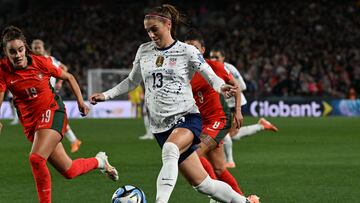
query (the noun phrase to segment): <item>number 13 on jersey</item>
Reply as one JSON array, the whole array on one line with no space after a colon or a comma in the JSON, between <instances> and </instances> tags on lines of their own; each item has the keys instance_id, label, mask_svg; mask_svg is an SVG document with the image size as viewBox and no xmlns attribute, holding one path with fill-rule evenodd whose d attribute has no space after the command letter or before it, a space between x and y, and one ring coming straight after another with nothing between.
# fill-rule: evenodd
<instances>
[{"instance_id":1,"label":"number 13 on jersey","mask_svg":"<svg viewBox=\"0 0 360 203\"><path fill-rule=\"evenodd\" d=\"M153 88L161 88L163 85L163 74L161 73L152 73L153 79Z\"/></svg>"}]
</instances>

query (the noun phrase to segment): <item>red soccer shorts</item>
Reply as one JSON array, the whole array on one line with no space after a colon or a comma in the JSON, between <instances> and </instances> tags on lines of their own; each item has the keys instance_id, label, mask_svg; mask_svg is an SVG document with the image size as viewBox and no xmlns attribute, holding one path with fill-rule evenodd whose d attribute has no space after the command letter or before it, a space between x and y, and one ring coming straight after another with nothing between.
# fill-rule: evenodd
<instances>
[{"instance_id":1,"label":"red soccer shorts","mask_svg":"<svg viewBox=\"0 0 360 203\"><path fill-rule=\"evenodd\" d=\"M202 134L204 134L210 137L215 140L218 145L220 144L228 132L230 127L230 123L229 122L228 123L226 118L222 118L218 119L212 119L212 120L208 122L204 122L202 126Z\"/></svg>"},{"instance_id":2,"label":"red soccer shorts","mask_svg":"<svg viewBox=\"0 0 360 203\"><path fill-rule=\"evenodd\" d=\"M60 108L62 109L49 109L41 111L40 113L33 116L29 119L21 119L24 127L24 132L26 136L29 141L33 142L34 136L36 131L40 129L52 129L56 131L63 137L65 132L68 121L65 109Z\"/></svg>"}]
</instances>

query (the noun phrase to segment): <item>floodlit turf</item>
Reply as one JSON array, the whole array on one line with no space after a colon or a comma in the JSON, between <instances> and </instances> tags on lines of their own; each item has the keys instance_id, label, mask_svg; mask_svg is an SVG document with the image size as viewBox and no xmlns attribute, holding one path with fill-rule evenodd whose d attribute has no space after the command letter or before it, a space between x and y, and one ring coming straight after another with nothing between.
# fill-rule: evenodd
<instances>
[{"instance_id":1,"label":"floodlit turf","mask_svg":"<svg viewBox=\"0 0 360 203\"><path fill-rule=\"evenodd\" d=\"M360 118L335 118L273 118L269 119L281 129L278 133L262 132L255 136L234 143L234 155L236 160L237 168L231 170L246 194L254 193L261 197L262 203L313 203L360 202ZM98 151L105 150L109 156L110 161L119 171L120 180L116 183L109 180L98 171L94 171L73 180L66 180L50 166L53 183L53 203L109 203L113 192L123 184L131 184L143 188L149 203L154 202L155 194L156 178L161 165L160 150L155 141L139 141L138 137L144 134L142 120L99 120L85 119L71 121L71 125L74 131L83 142L80 152L69 155L73 158L94 156ZM0 141L0 203L36 203L37 199L35 187L28 160L28 155L31 146L23 134L21 126L10 126L9 121L5 119ZM197 193L180 176L169 203L189 203L208 202L208 198ZM246 117L246 124L254 123L258 119ZM63 143L69 152L69 144L65 138Z\"/></svg>"}]
</instances>

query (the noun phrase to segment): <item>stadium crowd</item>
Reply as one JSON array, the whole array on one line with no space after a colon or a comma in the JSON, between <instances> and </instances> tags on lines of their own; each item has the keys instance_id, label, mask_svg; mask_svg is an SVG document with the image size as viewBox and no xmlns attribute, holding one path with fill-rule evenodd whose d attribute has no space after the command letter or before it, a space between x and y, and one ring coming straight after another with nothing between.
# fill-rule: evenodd
<instances>
[{"instance_id":1,"label":"stadium crowd","mask_svg":"<svg viewBox=\"0 0 360 203\"><path fill-rule=\"evenodd\" d=\"M360 91L360 51L359 42L360 24L360 4L354 0L338 1L283 1L279 0L262 2L250 1L225 0L222 4L211 1L174 1L187 15L190 21L188 26L196 26L204 33L207 43L207 47L222 46L226 54L226 60L236 66L243 75L248 87L246 93L249 98L280 97L291 97L295 96L306 97L315 96L337 98L359 97ZM11 24L21 27L29 37L43 39L47 44L51 44L52 55L69 66L71 72L76 75L83 92L86 93L86 73L88 69L97 68L131 68L134 55L139 44L149 40L142 26L144 8L162 3L158 1L105 1L100 4L93 0L85 1L58 2L29 0L21 15L14 17L9 15L0 17L3 26ZM69 91L63 91L63 96L68 99L72 99ZM186 33L187 28L184 26L179 30L180 36Z\"/></svg>"}]
</instances>

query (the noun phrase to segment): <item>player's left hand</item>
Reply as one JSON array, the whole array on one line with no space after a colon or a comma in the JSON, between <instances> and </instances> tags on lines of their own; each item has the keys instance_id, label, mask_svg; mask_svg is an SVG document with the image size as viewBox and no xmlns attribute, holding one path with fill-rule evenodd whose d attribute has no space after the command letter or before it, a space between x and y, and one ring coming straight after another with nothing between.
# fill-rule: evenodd
<instances>
[{"instance_id":1,"label":"player's left hand","mask_svg":"<svg viewBox=\"0 0 360 203\"><path fill-rule=\"evenodd\" d=\"M233 86L228 84L223 84L221 87L221 93L227 98L229 98L233 96L237 93L237 88L238 88L237 86Z\"/></svg>"},{"instance_id":2,"label":"player's left hand","mask_svg":"<svg viewBox=\"0 0 360 203\"><path fill-rule=\"evenodd\" d=\"M243 124L243 116L241 112L241 108L240 110L236 110L235 114L234 115L233 125L238 129L240 129L240 128Z\"/></svg>"},{"instance_id":3,"label":"player's left hand","mask_svg":"<svg viewBox=\"0 0 360 203\"><path fill-rule=\"evenodd\" d=\"M83 117L87 115L88 114L90 110L88 106L83 102L83 103L78 104L79 111L81 112L81 116L83 116Z\"/></svg>"},{"instance_id":4,"label":"player's left hand","mask_svg":"<svg viewBox=\"0 0 360 203\"><path fill-rule=\"evenodd\" d=\"M2 127L3 129L3 125L0 121L0 134L1 136Z\"/></svg>"}]
</instances>

